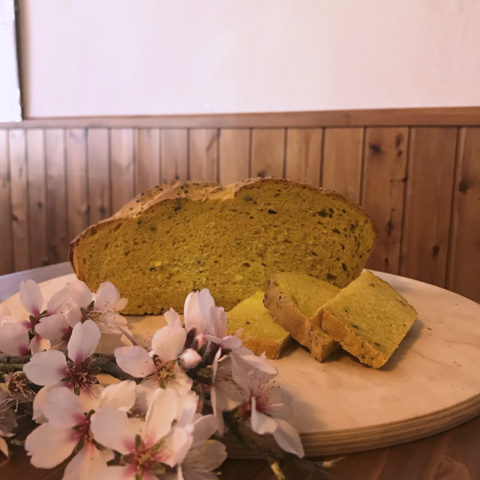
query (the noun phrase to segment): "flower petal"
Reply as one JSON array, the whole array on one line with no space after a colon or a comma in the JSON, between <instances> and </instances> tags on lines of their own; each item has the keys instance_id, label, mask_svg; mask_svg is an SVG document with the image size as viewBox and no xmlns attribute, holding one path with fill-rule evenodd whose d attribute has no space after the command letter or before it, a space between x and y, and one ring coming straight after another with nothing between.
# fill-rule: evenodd
<instances>
[{"instance_id":1,"label":"flower petal","mask_svg":"<svg viewBox=\"0 0 480 480\"><path fill-rule=\"evenodd\" d=\"M255 397L252 397L251 402L252 402L251 411L251 424L252 430L259 434L272 433L276 430L277 424L275 420L264 414L260 412L256 409L256 401Z\"/></svg>"},{"instance_id":2,"label":"flower petal","mask_svg":"<svg viewBox=\"0 0 480 480\"><path fill-rule=\"evenodd\" d=\"M181 327L171 326L166 326L156 331L152 339L152 350L163 362L167 362L176 358L182 351L184 347L187 335L185 329Z\"/></svg>"},{"instance_id":3,"label":"flower petal","mask_svg":"<svg viewBox=\"0 0 480 480\"><path fill-rule=\"evenodd\" d=\"M38 468L52 468L64 461L72 452L78 441L74 436L72 429L67 429L56 426L49 423L44 423L38 427L31 433L27 437L25 443L25 448L30 456L32 465Z\"/></svg>"},{"instance_id":4,"label":"flower petal","mask_svg":"<svg viewBox=\"0 0 480 480\"><path fill-rule=\"evenodd\" d=\"M188 433L187 429L181 428L175 428L170 435L166 438L164 440L162 456L162 462L172 467L181 463L187 454L192 444L192 436Z\"/></svg>"},{"instance_id":5,"label":"flower petal","mask_svg":"<svg viewBox=\"0 0 480 480\"><path fill-rule=\"evenodd\" d=\"M32 356L31 361L24 365L23 369L28 378L35 384L49 386L56 384L65 376L67 364L64 354L57 350L50 350L38 353Z\"/></svg>"},{"instance_id":6,"label":"flower petal","mask_svg":"<svg viewBox=\"0 0 480 480\"><path fill-rule=\"evenodd\" d=\"M46 309L49 315L53 315L60 312L65 309L68 303L71 298L69 293L66 287L64 287L53 295L49 301L48 301Z\"/></svg>"},{"instance_id":7,"label":"flower petal","mask_svg":"<svg viewBox=\"0 0 480 480\"><path fill-rule=\"evenodd\" d=\"M304 451L299 434L298 433L291 424L281 419L276 419L277 429L273 432L273 436L277 443L283 450L296 455L301 458L304 456Z\"/></svg>"},{"instance_id":8,"label":"flower petal","mask_svg":"<svg viewBox=\"0 0 480 480\"><path fill-rule=\"evenodd\" d=\"M68 357L77 364L81 363L90 355L94 353L100 339L101 335L100 329L98 327L92 320L88 320L83 323L78 323L74 326L68 345Z\"/></svg>"},{"instance_id":9,"label":"flower petal","mask_svg":"<svg viewBox=\"0 0 480 480\"><path fill-rule=\"evenodd\" d=\"M64 473L62 480L90 480L95 477L107 467L107 462L113 459L114 455L112 451L108 450L99 451L92 443L87 443L85 447L80 450L72 459L66 467Z\"/></svg>"},{"instance_id":10,"label":"flower petal","mask_svg":"<svg viewBox=\"0 0 480 480\"><path fill-rule=\"evenodd\" d=\"M180 317L178 313L172 308L171 308L166 312L164 313L164 317L168 325L172 326L181 327Z\"/></svg>"},{"instance_id":11,"label":"flower petal","mask_svg":"<svg viewBox=\"0 0 480 480\"><path fill-rule=\"evenodd\" d=\"M129 419L126 412L108 407L101 407L91 418L91 423L90 427L96 441L102 445L117 451L122 454L126 454L132 452L135 446L135 436L142 433L142 426L143 422L137 421L137 419Z\"/></svg>"},{"instance_id":12,"label":"flower petal","mask_svg":"<svg viewBox=\"0 0 480 480\"><path fill-rule=\"evenodd\" d=\"M118 365L122 370L136 378L143 378L155 371L154 363L148 353L143 347L136 346L117 347L114 352L115 358Z\"/></svg>"},{"instance_id":13,"label":"flower petal","mask_svg":"<svg viewBox=\"0 0 480 480\"><path fill-rule=\"evenodd\" d=\"M188 370L194 368L202 361L202 357L200 356L198 352L190 348L184 350L179 357L181 361L183 367Z\"/></svg>"},{"instance_id":14,"label":"flower petal","mask_svg":"<svg viewBox=\"0 0 480 480\"><path fill-rule=\"evenodd\" d=\"M213 470L219 467L225 460L227 456L225 445L218 441L214 440L207 440L196 446L192 447L182 464L182 466L186 479L191 479L190 471L200 474L202 472L209 472L209 474L202 477L193 477L194 479L201 478L208 480L215 478L211 472Z\"/></svg>"},{"instance_id":15,"label":"flower petal","mask_svg":"<svg viewBox=\"0 0 480 480\"><path fill-rule=\"evenodd\" d=\"M94 306L95 310L104 311L114 311L117 303L120 299L120 294L118 290L111 281L107 281L100 284L97 293Z\"/></svg>"},{"instance_id":16,"label":"flower petal","mask_svg":"<svg viewBox=\"0 0 480 480\"><path fill-rule=\"evenodd\" d=\"M194 427L193 434L193 448L201 444L212 436L215 432L217 428L217 421L214 415L204 415L194 422L193 427Z\"/></svg>"},{"instance_id":17,"label":"flower petal","mask_svg":"<svg viewBox=\"0 0 480 480\"><path fill-rule=\"evenodd\" d=\"M276 385L272 384L267 386L265 391L267 398L266 404L264 408L264 412L273 417L278 418L289 419L293 413L292 401L293 401L292 395L287 391Z\"/></svg>"},{"instance_id":18,"label":"flower petal","mask_svg":"<svg viewBox=\"0 0 480 480\"><path fill-rule=\"evenodd\" d=\"M50 342L48 339L44 339L41 335L37 334L31 339L30 344L30 350L32 354L35 354L45 350L49 350L51 345L50 346Z\"/></svg>"},{"instance_id":19,"label":"flower petal","mask_svg":"<svg viewBox=\"0 0 480 480\"><path fill-rule=\"evenodd\" d=\"M68 331L70 327L66 319L65 315L61 313L57 313L43 318L40 321L35 327L35 331L43 337L49 340L60 340Z\"/></svg>"},{"instance_id":20,"label":"flower petal","mask_svg":"<svg viewBox=\"0 0 480 480\"><path fill-rule=\"evenodd\" d=\"M49 390L42 408L44 415L51 424L61 428L70 428L80 424L84 418L84 411L77 396L72 391L65 387L57 387Z\"/></svg>"},{"instance_id":21,"label":"flower petal","mask_svg":"<svg viewBox=\"0 0 480 480\"><path fill-rule=\"evenodd\" d=\"M135 472L130 465L125 466L108 466L104 469L95 477L93 477L93 480L135 480ZM145 475L141 480L148 480Z\"/></svg>"},{"instance_id":22,"label":"flower petal","mask_svg":"<svg viewBox=\"0 0 480 480\"><path fill-rule=\"evenodd\" d=\"M30 342L28 330L20 323L5 321L0 327L0 351L8 355L27 355L30 351Z\"/></svg>"},{"instance_id":23,"label":"flower petal","mask_svg":"<svg viewBox=\"0 0 480 480\"><path fill-rule=\"evenodd\" d=\"M42 310L43 304L43 296L41 292L40 288L36 282L30 279L26 280L27 281L22 281L19 286L19 293L20 301L26 310L33 315L36 316L40 314Z\"/></svg>"},{"instance_id":24,"label":"flower petal","mask_svg":"<svg viewBox=\"0 0 480 480\"><path fill-rule=\"evenodd\" d=\"M133 406L135 402L135 398L136 385L134 381L123 381L119 383L107 386L102 392L100 396L100 407L105 406L118 409L122 411L129 411Z\"/></svg>"},{"instance_id":25,"label":"flower petal","mask_svg":"<svg viewBox=\"0 0 480 480\"><path fill-rule=\"evenodd\" d=\"M196 329L197 334L203 333L207 333L207 325L205 320L200 309L199 302L199 292L191 292L187 297L184 304L184 325L187 332L192 329Z\"/></svg>"},{"instance_id":26,"label":"flower petal","mask_svg":"<svg viewBox=\"0 0 480 480\"><path fill-rule=\"evenodd\" d=\"M76 281L69 283L66 288L74 301L79 307L86 308L89 306L92 301L92 294L87 285L83 281L77 280Z\"/></svg>"},{"instance_id":27,"label":"flower petal","mask_svg":"<svg viewBox=\"0 0 480 480\"><path fill-rule=\"evenodd\" d=\"M169 433L172 427L172 423L175 419L177 415L177 410L178 396L170 389L165 390L160 388L155 391L155 392L145 418L145 431L146 429L145 442L152 445Z\"/></svg>"}]
</instances>

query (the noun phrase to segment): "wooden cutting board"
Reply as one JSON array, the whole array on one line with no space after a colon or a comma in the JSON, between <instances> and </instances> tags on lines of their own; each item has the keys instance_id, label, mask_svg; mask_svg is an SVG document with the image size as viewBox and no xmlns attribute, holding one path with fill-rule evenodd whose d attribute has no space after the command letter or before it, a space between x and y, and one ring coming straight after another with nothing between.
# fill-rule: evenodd
<instances>
[{"instance_id":1,"label":"wooden cutting board","mask_svg":"<svg viewBox=\"0 0 480 480\"><path fill-rule=\"evenodd\" d=\"M402 294L418 311L419 317L396 352L382 369L376 370L363 366L349 355L340 353L324 363L315 362L303 348L293 348L282 358L272 362L279 370L278 383L294 395L294 414L292 422L300 432L307 456L337 454L387 446L420 438L454 427L480 414L480 305L457 294L425 283L394 275L376 272ZM146 344L154 331L164 324L162 317L129 317L129 323L135 336ZM67 282L75 277L71 274L42 283L41 288L47 298ZM21 314L23 310L17 294L4 302L13 313ZM230 457L247 457L251 455L233 443L228 445ZM120 339L111 337L102 346L106 352Z\"/></svg>"}]
</instances>

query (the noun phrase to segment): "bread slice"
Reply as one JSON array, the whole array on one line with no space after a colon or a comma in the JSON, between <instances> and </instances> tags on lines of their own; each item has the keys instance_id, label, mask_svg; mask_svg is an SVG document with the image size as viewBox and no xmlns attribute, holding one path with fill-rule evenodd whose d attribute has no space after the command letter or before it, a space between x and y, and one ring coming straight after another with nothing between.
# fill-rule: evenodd
<instances>
[{"instance_id":1,"label":"bread slice","mask_svg":"<svg viewBox=\"0 0 480 480\"><path fill-rule=\"evenodd\" d=\"M263 304L264 291L257 291L254 295L242 301L229 312L227 312L227 334L232 335L236 335L243 340L243 345L258 355L266 353L267 358L274 359L279 357L283 348L286 346L290 337L289 333L277 324Z\"/></svg>"},{"instance_id":2,"label":"bread slice","mask_svg":"<svg viewBox=\"0 0 480 480\"><path fill-rule=\"evenodd\" d=\"M69 255L76 275L95 291L101 282L110 280L129 301L124 314L161 313L171 307L181 312L187 293L207 287L218 304L228 310L259 289L264 290L269 277L279 271L299 271L342 287L359 275L373 248L376 236L371 218L358 207L337 194L288 180L254 179L227 186L193 183L176 183L155 187L135 198L112 217L89 227L71 242Z\"/></svg>"},{"instance_id":3,"label":"bread slice","mask_svg":"<svg viewBox=\"0 0 480 480\"><path fill-rule=\"evenodd\" d=\"M341 344L342 348L358 358L361 362L374 368L379 368L385 364L399 345L411 327L418 315L415 309L397 292L386 282L369 271L365 271L338 294L321 308L321 327Z\"/></svg>"},{"instance_id":4,"label":"bread slice","mask_svg":"<svg viewBox=\"0 0 480 480\"><path fill-rule=\"evenodd\" d=\"M278 324L288 331L297 342L309 349L313 357L317 360L322 361L339 349L339 344L321 328L312 324L310 320L323 305L338 293L340 289L329 283L298 272L275 273L268 282L267 290L265 294L264 303Z\"/></svg>"}]
</instances>

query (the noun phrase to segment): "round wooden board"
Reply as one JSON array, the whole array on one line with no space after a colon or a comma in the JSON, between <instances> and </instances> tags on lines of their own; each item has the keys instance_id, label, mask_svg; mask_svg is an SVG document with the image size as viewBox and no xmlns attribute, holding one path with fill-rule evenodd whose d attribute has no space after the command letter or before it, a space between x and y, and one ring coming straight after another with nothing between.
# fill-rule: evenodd
<instances>
[{"instance_id":1,"label":"round wooden board","mask_svg":"<svg viewBox=\"0 0 480 480\"><path fill-rule=\"evenodd\" d=\"M480 305L457 294L425 283L390 274L375 272L387 281L417 309L419 317L396 352L382 369L374 370L364 366L348 354L340 353L324 363L316 362L303 348L292 348L283 358L271 362L280 370L276 381L294 395L294 416L292 422L300 432L307 456L330 455L382 447L421 438L456 426L480 414ZM143 343L147 343L154 331L164 324L162 317L129 317L129 323L136 337ZM75 277L71 274L41 283L41 288L47 298L68 281ZM24 313L16 294L4 302L15 315ZM251 455L234 443L228 443L230 457L247 457ZM102 346L107 352L118 339L112 338Z\"/></svg>"}]
</instances>

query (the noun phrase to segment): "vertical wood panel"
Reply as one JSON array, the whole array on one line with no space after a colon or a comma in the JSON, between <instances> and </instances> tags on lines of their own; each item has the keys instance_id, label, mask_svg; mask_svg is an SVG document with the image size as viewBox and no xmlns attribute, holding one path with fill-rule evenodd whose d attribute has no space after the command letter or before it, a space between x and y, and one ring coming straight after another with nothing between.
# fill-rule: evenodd
<instances>
[{"instance_id":1,"label":"vertical wood panel","mask_svg":"<svg viewBox=\"0 0 480 480\"><path fill-rule=\"evenodd\" d=\"M317 129L304 128L287 129L286 178L297 181L307 183L314 185L320 185L320 180L322 161L323 132L321 128Z\"/></svg>"},{"instance_id":2,"label":"vertical wood panel","mask_svg":"<svg viewBox=\"0 0 480 480\"><path fill-rule=\"evenodd\" d=\"M112 205L113 211L117 211L134 196L135 178L134 179L135 165L135 161L133 135L133 129L112 129L110 142L111 148L111 187Z\"/></svg>"},{"instance_id":3,"label":"vertical wood panel","mask_svg":"<svg viewBox=\"0 0 480 480\"><path fill-rule=\"evenodd\" d=\"M30 262L28 220L28 207L27 184L28 170L26 152L26 136L24 130L14 129L9 131L9 151L11 179L11 197L14 262L15 271L29 268Z\"/></svg>"},{"instance_id":4,"label":"vertical wood panel","mask_svg":"<svg viewBox=\"0 0 480 480\"><path fill-rule=\"evenodd\" d=\"M408 128L368 128L365 135L363 184L362 191L362 207L374 218L378 231L377 244L368 262L367 267L387 272L398 273L399 269L403 210L405 192L408 133Z\"/></svg>"},{"instance_id":5,"label":"vertical wood panel","mask_svg":"<svg viewBox=\"0 0 480 480\"><path fill-rule=\"evenodd\" d=\"M14 257L12 233L11 206L11 179L9 161L8 130L0 130L0 275L14 271Z\"/></svg>"},{"instance_id":6,"label":"vertical wood panel","mask_svg":"<svg viewBox=\"0 0 480 480\"><path fill-rule=\"evenodd\" d=\"M284 174L285 150L285 129L252 129L252 144L251 173L252 177L266 177L283 178Z\"/></svg>"},{"instance_id":7,"label":"vertical wood panel","mask_svg":"<svg viewBox=\"0 0 480 480\"><path fill-rule=\"evenodd\" d=\"M190 132L189 146L190 150L189 154L190 162L190 179L196 181L207 181L218 182L218 149L219 133L218 129L192 129Z\"/></svg>"},{"instance_id":8,"label":"vertical wood panel","mask_svg":"<svg viewBox=\"0 0 480 480\"><path fill-rule=\"evenodd\" d=\"M29 211L29 229L31 241L29 242L30 254L30 268L39 267L48 264L47 227L47 205L46 182L45 138L43 129L30 129L26 131L28 171L28 189Z\"/></svg>"},{"instance_id":9,"label":"vertical wood panel","mask_svg":"<svg viewBox=\"0 0 480 480\"><path fill-rule=\"evenodd\" d=\"M457 129L453 128L426 128L412 128L410 135L409 161L404 231L401 250L400 272L403 275L441 286L445 286L446 274L446 265L450 223Z\"/></svg>"},{"instance_id":10,"label":"vertical wood panel","mask_svg":"<svg viewBox=\"0 0 480 480\"><path fill-rule=\"evenodd\" d=\"M322 187L334 190L342 195L349 200L355 203L360 203L360 198L362 167L363 139L363 128L327 128L325 131L322 181Z\"/></svg>"},{"instance_id":11,"label":"vertical wood panel","mask_svg":"<svg viewBox=\"0 0 480 480\"><path fill-rule=\"evenodd\" d=\"M87 135L85 129L70 129L66 131L66 154L67 176L68 222L68 240L71 240L84 229L88 226L88 192L87 169Z\"/></svg>"},{"instance_id":12,"label":"vertical wood panel","mask_svg":"<svg viewBox=\"0 0 480 480\"><path fill-rule=\"evenodd\" d=\"M454 193L454 206L453 210L451 244L448 269L448 280L447 287L480 303L480 279L479 275L480 259L480 128L465 128L461 130L458 152L458 162Z\"/></svg>"},{"instance_id":13,"label":"vertical wood panel","mask_svg":"<svg viewBox=\"0 0 480 480\"><path fill-rule=\"evenodd\" d=\"M162 154L162 176L164 183L173 180L188 180L188 137L186 129L167 129L163 131Z\"/></svg>"},{"instance_id":14,"label":"vertical wood panel","mask_svg":"<svg viewBox=\"0 0 480 480\"><path fill-rule=\"evenodd\" d=\"M145 129L136 130L136 163L135 182L136 180L135 191L136 194L143 192L161 182L160 168L161 157L160 159L161 150L160 129Z\"/></svg>"},{"instance_id":15,"label":"vertical wood panel","mask_svg":"<svg viewBox=\"0 0 480 480\"><path fill-rule=\"evenodd\" d=\"M68 247L67 210L66 178L65 157L65 132L61 129L47 129L45 132L45 144L47 175L47 223L48 245L48 259L50 263L54 263L66 260Z\"/></svg>"},{"instance_id":16,"label":"vertical wood panel","mask_svg":"<svg viewBox=\"0 0 480 480\"><path fill-rule=\"evenodd\" d=\"M109 129L88 129L87 136L88 143L87 147L88 185L89 223L92 224L112 214L110 189L111 191L110 166L110 154Z\"/></svg>"},{"instance_id":17,"label":"vertical wood panel","mask_svg":"<svg viewBox=\"0 0 480 480\"><path fill-rule=\"evenodd\" d=\"M219 181L223 184L227 184L248 178L250 175L250 129L223 129L220 131L219 148Z\"/></svg>"}]
</instances>

